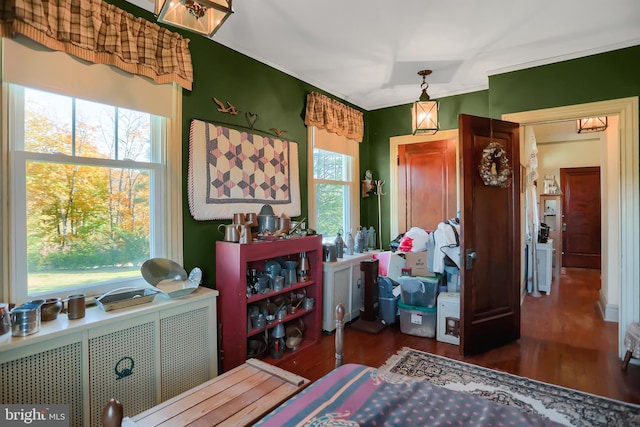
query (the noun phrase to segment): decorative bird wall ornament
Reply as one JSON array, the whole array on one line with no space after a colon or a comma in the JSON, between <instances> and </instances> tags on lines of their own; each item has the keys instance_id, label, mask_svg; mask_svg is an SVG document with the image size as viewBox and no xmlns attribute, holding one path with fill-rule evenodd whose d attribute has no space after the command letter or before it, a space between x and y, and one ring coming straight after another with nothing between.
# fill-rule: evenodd
<instances>
[{"instance_id":1,"label":"decorative bird wall ornament","mask_svg":"<svg viewBox=\"0 0 640 427\"><path fill-rule=\"evenodd\" d=\"M218 98L213 97L214 102L218 105L218 107L217 111L233 115L237 115L238 113L236 107L232 105L228 100L226 103L226 105L217 99Z\"/></svg>"},{"instance_id":2,"label":"decorative bird wall ornament","mask_svg":"<svg viewBox=\"0 0 640 427\"><path fill-rule=\"evenodd\" d=\"M287 130L279 130L276 128L270 128L270 130L272 130L277 137L279 137L283 134L287 132Z\"/></svg>"}]
</instances>

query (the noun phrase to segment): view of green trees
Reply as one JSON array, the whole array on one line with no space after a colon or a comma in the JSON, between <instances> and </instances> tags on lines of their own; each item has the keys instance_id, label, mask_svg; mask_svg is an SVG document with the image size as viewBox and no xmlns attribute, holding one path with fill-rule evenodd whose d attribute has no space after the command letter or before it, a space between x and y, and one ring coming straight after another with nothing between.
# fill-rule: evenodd
<instances>
[{"instance_id":1,"label":"view of green trees","mask_svg":"<svg viewBox=\"0 0 640 427\"><path fill-rule=\"evenodd\" d=\"M348 203L347 160L344 155L323 150L314 149L314 176L316 180L316 197L317 215L316 222L317 232L325 236L336 236L339 232L344 234L344 229L345 207Z\"/></svg>"},{"instance_id":2,"label":"view of green trees","mask_svg":"<svg viewBox=\"0 0 640 427\"><path fill-rule=\"evenodd\" d=\"M50 281L52 272L63 273L68 285L91 280L88 274L124 268L129 270L149 257L150 214L149 197L149 170L120 167L111 163L85 165L82 158L148 161L150 142L150 115L133 111L81 101L76 102L69 115L51 109L50 105L44 105L35 90L25 98L25 118L24 151L46 155L29 157L26 164L27 251L30 289L38 284L39 273ZM61 97L65 101L71 102L71 98ZM75 275L70 272L85 272Z\"/></svg>"}]
</instances>

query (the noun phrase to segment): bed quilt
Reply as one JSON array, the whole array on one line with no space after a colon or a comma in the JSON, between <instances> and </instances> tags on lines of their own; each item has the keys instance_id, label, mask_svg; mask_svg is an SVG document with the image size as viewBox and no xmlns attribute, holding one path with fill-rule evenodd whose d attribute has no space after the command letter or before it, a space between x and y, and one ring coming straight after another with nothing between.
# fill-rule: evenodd
<instances>
[{"instance_id":1,"label":"bed quilt","mask_svg":"<svg viewBox=\"0 0 640 427\"><path fill-rule=\"evenodd\" d=\"M448 389L395 374L388 374L371 367L354 364L347 364L331 372L263 418L257 425L274 427L289 426L409 426L444 425L505 426L552 426L559 425L549 420L511 407L494 403L479 397Z\"/></svg>"}]
</instances>

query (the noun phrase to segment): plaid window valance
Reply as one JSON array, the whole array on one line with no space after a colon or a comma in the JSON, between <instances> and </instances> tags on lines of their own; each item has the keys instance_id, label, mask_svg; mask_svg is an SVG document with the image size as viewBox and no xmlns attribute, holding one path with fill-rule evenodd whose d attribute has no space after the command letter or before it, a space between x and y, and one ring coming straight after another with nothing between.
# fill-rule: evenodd
<instances>
[{"instance_id":1,"label":"plaid window valance","mask_svg":"<svg viewBox=\"0 0 640 427\"><path fill-rule=\"evenodd\" d=\"M309 126L315 126L348 138L361 142L364 134L364 128L363 113L347 106L335 100L315 92L312 92L307 95L307 100L305 118L305 124Z\"/></svg>"},{"instance_id":2,"label":"plaid window valance","mask_svg":"<svg viewBox=\"0 0 640 427\"><path fill-rule=\"evenodd\" d=\"M64 52L92 63L111 65L130 73L148 77L161 84L174 82L187 89L192 89L193 73L191 57L188 47L189 40L142 18L138 18L112 5L99 0L4 0L0 12L0 37L13 37L17 34L21 34L53 50Z\"/></svg>"}]
</instances>

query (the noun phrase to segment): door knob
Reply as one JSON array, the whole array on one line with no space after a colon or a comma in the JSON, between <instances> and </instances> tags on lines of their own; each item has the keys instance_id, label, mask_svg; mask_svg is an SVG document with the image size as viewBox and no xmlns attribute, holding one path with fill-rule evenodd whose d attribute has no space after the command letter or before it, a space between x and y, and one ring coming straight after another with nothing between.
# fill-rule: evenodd
<instances>
[{"instance_id":1,"label":"door knob","mask_svg":"<svg viewBox=\"0 0 640 427\"><path fill-rule=\"evenodd\" d=\"M467 270L472 269L473 265L473 259L474 261L477 257L477 253L471 249L467 249L466 252L466 268Z\"/></svg>"}]
</instances>

